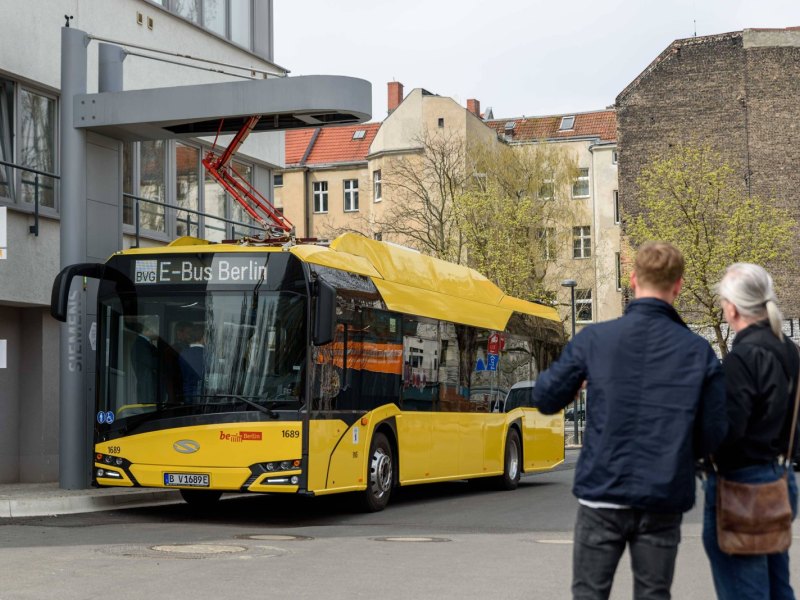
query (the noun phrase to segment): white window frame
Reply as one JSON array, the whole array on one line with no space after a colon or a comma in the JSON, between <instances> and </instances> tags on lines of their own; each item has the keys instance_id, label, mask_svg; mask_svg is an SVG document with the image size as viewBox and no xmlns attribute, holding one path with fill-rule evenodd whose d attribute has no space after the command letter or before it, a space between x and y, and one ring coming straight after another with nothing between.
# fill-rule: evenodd
<instances>
[{"instance_id":1,"label":"white window frame","mask_svg":"<svg viewBox=\"0 0 800 600\"><path fill-rule=\"evenodd\" d=\"M572 188L572 198L586 198L590 197L590 181L589 168L578 168L579 173L574 182ZM585 185L586 194L576 193L579 185L583 188Z\"/></svg>"},{"instance_id":2,"label":"white window frame","mask_svg":"<svg viewBox=\"0 0 800 600\"><path fill-rule=\"evenodd\" d=\"M382 201L382 176L381 169L373 170L373 201L378 202Z\"/></svg>"},{"instance_id":3,"label":"white window frame","mask_svg":"<svg viewBox=\"0 0 800 600\"><path fill-rule=\"evenodd\" d=\"M344 212L359 212L359 190L358 179L347 179L343 181L343 190Z\"/></svg>"},{"instance_id":4,"label":"white window frame","mask_svg":"<svg viewBox=\"0 0 800 600\"><path fill-rule=\"evenodd\" d=\"M569 116L563 116L560 123L559 127L559 131L568 131L574 129L575 118L574 114Z\"/></svg>"},{"instance_id":5,"label":"white window frame","mask_svg":"<svg viewBox=\"0 0 800 600\"><path fill-rule=\"evenodd\" d=\"M284 173L282 172L276 172L274 173L273 174L273 187L283 187L284 183ZM276 182L278 177L280 177L280 183Z\"/></svg>"},{"instance_id":6,"label":"white window frame","mask_svg":"<svg viewBox=\"0 0 800 600\"><path fill-rule=\"evenodd\" d=\"M616 275L616 291L622 291L622 276L621 255L620 251L615 253Z\"/></svg>"},{"instance_id":7,"label":"white window frame","mask_svg":"<svg viewBox=\"0 0 800 600\"><path fill-rule=\"evenodd\" d=\"M612 165L617 165L618 163L618 150L612 150Z\"/></svg>"},{"instance_id":8,"label":"white window frame","mask_svg":"<svg viewBox=\"0 0 800 600\"><path fill-rule=\"evenodd\" d=\"M586 259L591 258L591 226L586 225L584 226L577 226L573 227L573 250L572 254L573 259Z\"/></svg>"},{"instance_id":9,"label":"white window frame","mask_svg":"<svg viewBox=\"0 0 800 600\"><path fill-rule=\"evenodd\" d=\"M27 85L14 78L2 76L13 84L12 116L11 159L7 161L22 166L21 157L22 114L21 105L21 95L25 92L45 98L53 102L54 112L53 125L54 129L53 134L54 154L53 158L54 168L52 172L56 175L60 175L60 102L57 96L34 86ZM10 184L14 189L11 198L0 198L0 203L11 206L24 212L34 213L35 209L34 201L27 202L23 201L23 176L27 181L35 180L36 175L19 169L9 168L12 176ZM60 215L61 199L60 179L39 176L40 185L50 184L54 187L53 194L54 207L50 207L43 204L40 198L39 215L54 216Z\"/></svg>"},{"instance_id":10,"label":"white window frame","mask_svg":"<svg viewBox=\"0 0 800 600\"><path fill-rule=\"evenodd\" d=\"M580 289L575 289L575 314L576 322L583 323L591 322L594 320L593 309L592 288ZM587 318L580 318L582 312L588 309L589 314Z\"/></svg>"},{"instance_id":11,"label":"white window frame","mask_svg":"<svg viewBox=\"0 0 800 600\"><path fill-rule=\"evenodd\" d=\"M613 211L614 223L618 225L621 223L620 214L619 194L618 190L613 190Z\"/></svg>"},{"instance_id":12,"label":"white window frame","mask_svg":"<svg viewBox=\"0 0 800 600\"><path fill-rule=\"evenodd\" d=\"M313 208L313 212L316 214L324 214L328 212L328 181L316 181L312 182ZM323 208L323 203L324 205L324 211Z\"/></svg>"}]
</instances>

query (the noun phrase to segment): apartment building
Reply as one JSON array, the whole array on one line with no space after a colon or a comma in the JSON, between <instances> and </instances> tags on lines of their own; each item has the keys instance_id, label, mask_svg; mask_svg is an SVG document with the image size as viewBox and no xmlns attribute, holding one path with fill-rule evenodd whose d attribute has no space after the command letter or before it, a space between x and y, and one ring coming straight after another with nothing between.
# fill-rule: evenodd
<instances>
[{"instance_id":1,"label":"apartment building","mask_svg":"<svg viewBox=\"0 0 800 600\"><path fill-rule=\"evenodd\" d=\"M0 261L0 340L5 340L6 366L0 369L0 483L58 480L59 454L59 324L48 315L51 287L59 268L62 202L59 122L72 116L61 111L61 29L66 23L91 35L88 48L88 93L98 91L98 44L102 41L126 44L124 90L238 81L242 75L260 77L283 76L287 71L273 62L272 0L74 0L68 3L46 0L14 3L14 11L7 11L0 45L0 206L7 208L7 257ZM136 244L136 204L139 209L139 245L161 244L187 233L218 239L247 231L252 224L218 185L207 178L199 161L215 140L184 137L180 139L128 142L92 141L110 147L119 144L122 182L104 191L104 202L122 205L120 224L94 213L88 214L87 241L119 231L120 247ZM235 167L257 187L270 194L273 168L284 163L283 133L252 135L237 156ZM228 67L178 59L177 53L216 60ZM87 329L81 342L90 353L91 334ZM99 173L118 164L94 165ZM173 63L193 63L197 69ZM216 141L225 144L230 135ZM157 54L149 49L171 52Z\"/></svg>"},{"instance_id":2,"label":"apartment building","mask_svg":"<svg viewBox=\"0 0 800 600\"><path fill-rule=\"evenodd\" d=\"M571 221L556 226L572 230L558 240L569 240L552 248L552 258L556 267L548 271L547 277L552 288L559 290L559 303L567 319L571 303L571 290L560 285L562 280L575 279L575 314L578 327L593 322L608 320L620 316L622 309L622 284L620 240L620 219L617 174L616 111L609 110L558 115L491 120L487 123L505 143L518 147L540 144L552 144L565 148L577 161L578 176L568 193L576 208L569 215Z\"/></svg>"}]
</instances>

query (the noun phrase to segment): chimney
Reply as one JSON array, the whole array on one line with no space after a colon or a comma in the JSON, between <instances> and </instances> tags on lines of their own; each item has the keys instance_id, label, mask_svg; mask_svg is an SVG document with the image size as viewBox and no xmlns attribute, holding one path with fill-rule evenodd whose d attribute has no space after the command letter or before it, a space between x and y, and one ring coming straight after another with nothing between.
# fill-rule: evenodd
<instances>
[{"instance_id":1,"label":"chimney","mask_svg":"<svg viewBox=\"0 0 800 600\"><path fill-rule=\"evenodd\" d=\"M393 81L388 83L388 113L391 114L403 100L403 83Z\"/></svg>"},{"instance_id":2,"label":"chimney","mask_svg":"<svg viewBox=\"0 0 800 600\"><path fill-rule=\"evenodd\" d=\"M467 110L479 118L481 118L480 109L480 101L476 99L467 99Z\"/></svg>"}]
</instances>

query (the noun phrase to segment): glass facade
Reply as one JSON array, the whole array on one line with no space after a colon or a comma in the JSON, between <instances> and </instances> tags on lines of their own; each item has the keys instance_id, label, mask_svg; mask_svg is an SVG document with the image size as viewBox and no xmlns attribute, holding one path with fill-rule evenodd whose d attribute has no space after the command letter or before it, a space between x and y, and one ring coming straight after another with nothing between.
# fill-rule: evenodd
<instances>
[{"instance_id":1,"label":"glass facade","mask_svg":"<svg viewBox=\"0 0 800 600\"><path fill-rule=\"evenodd\" d=\"M235 43L249 50L253 50L254 20L254 2L264 0L157 0L157 3L183 18Z\"/></svg>"}]
</instances>

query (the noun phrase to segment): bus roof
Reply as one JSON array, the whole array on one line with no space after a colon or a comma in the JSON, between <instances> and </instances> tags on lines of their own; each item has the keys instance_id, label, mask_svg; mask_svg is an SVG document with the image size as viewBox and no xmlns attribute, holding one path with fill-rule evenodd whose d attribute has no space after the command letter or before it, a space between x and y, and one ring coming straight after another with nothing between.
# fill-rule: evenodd
<instances>
[{"instance_id":1,"label":"bus roof","mask_svg":"<svg viewBox=\"0 0 800 600\"><path fill-rule=\"evenodd\" d=\"M347 271L370 277L390 310L501 331L505 328L512 314L516 312L556 322L560 321L557 311L552 307L523 300L506 295L495 284L473 269L434 258L404 247L370 239L357 233L346 233L332 241L329 246L301 244L286 248L236 244L211 244L195 238L182 237L165 247L132 249L122 252L126 254L195 253L200 252L224 253L289 251L304 262Z\"/></svg>"}]
</instances>

